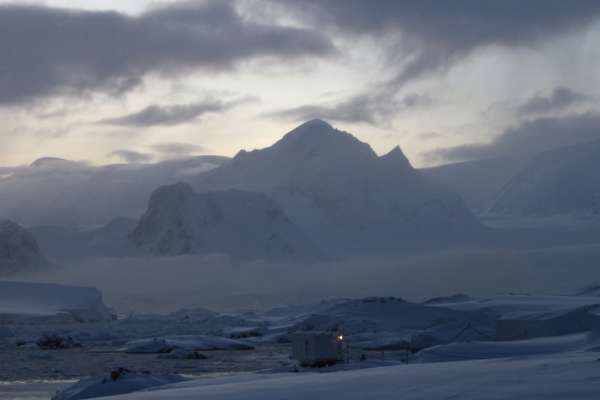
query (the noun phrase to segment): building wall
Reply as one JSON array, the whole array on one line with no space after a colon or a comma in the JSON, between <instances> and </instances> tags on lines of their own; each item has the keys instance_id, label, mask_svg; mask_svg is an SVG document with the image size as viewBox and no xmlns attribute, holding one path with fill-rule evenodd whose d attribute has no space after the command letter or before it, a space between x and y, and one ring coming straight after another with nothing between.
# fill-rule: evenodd
<instances>
[{"instance_id":1,"label":"building wall","mask_svg":"<svg viewBox=\"0 0 600 400\"><path fill-rule=\"evenodd\" d=\"M295 359L299 361L301 365L309 366L322 363L325 364L343 360L343 343L339 342L334 335L317 333L297 333L292 336L292 354Z\"/></svg>"}]
</instances>

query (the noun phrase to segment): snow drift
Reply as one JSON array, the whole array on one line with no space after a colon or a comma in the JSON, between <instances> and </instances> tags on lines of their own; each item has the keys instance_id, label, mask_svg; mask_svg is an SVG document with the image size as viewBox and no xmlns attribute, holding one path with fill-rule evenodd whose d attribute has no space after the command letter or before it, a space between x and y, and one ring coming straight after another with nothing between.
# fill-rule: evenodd
<instances>
[{"instance_id":1,"label":"snow drift","mask_svg":"<svg viewBox=\"0 0 600 400\"><path fill-rule=\"evenodd\" d=\"M79 400L124 394L135 392L155 387L181 382L186 379L178 375L155 375L148 373L143 373L133 372L123 368L119 368L111 372L108 376L92 377L86 378L58 392L51 400Z\"/></svg>"},{"instance_id":2,"label":"snow drift","mask_svg":"<svg viewBox=\"0 0 600 400\"><path fill-rule=\"evenodd\" d=\"M196 335L177 335L155 338L138 340L127 343L124 350L128 353L139 354L159 354L170 353L175 350L183 349L193 351L228 350L252 350L254 347L246 342L219 337Z\"/></svg>"}]
</instances>

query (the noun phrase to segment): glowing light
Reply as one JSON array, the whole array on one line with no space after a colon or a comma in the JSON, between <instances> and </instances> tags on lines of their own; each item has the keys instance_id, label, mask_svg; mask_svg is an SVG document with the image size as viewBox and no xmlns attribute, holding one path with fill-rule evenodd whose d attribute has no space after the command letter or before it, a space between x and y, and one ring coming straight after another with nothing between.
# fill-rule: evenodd
<instances>
[{"instance_id":1,"label":"glowing light","mask_svg":"<svg viewBox=\"0 0 600 400\"><path fill-rule=\"evenodd\" d=\"M337 338L339 341L342 341L344 337L342 336L344 335L338 335Z\"/></svg>"}]
</instances>

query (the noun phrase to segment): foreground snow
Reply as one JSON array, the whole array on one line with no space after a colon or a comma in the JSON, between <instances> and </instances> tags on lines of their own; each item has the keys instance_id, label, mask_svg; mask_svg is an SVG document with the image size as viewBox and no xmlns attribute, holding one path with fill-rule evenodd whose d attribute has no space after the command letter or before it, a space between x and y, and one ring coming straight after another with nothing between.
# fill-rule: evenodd
<instances>
[{"instance_id":1,"label":"foreground snow","mask_svg":"<svg viewBox=\"0 0 600 400\"><path fill-rule=\"evenodd\" d=\"M122 369L111 372L108 376L92 377L83 380L57 393L51 400L79 400L134 392L153 387L166 385L183 381L185 379L178 375L154 375L147 373L137 373Z\"/></svg>"},{"instance_id":2,"label":"foreground snow","mask_svg":"<svg viewBox=\"0 0 600 400\"><path fill-rule=\"evenodd\" d=\"M420 362L434 362L500 358L530 356L537 355L570 352L568 351L583 350L595 347L596 341L590 339L591 335L587 333L552 337L548 337L525 340L505 341L488 341L464 343L453 343L435 346L421 351L416 354L416 359Z\"/></svg>"},{"instance_id":3,"label":"foreground snow","mask_svg":"<svg viewBox=\"0 0 600 400\"><path fill-rule=\"evenodd\" d=\"M502 363L520 365L527 360L561 360L585 355L591 361L600 356L588 351L599 349L600 325L583 326L580 319L569 317L583 308L597 323L599 296L554 296L494 295L483 299L460 295L433 299L423 303L411 303L394 297L372 297L360 299L338 299L310 305L284 307L264 312L247 312L220 314L202 309L187 309L167 315L134 315L118 320L95 320L75 318L69 311L93 308L98 305L99 293L92 289L37 285L32 293L33 284L10 284L0 294L0 305L22 316L0 329L1 375L7 381L30 379L62 379L69 377L100 376L120 365L135 371L151 371L156 377L175 373L198 377L206 374L263 371L262 375L247 375L177 384L178 390L202 390L200 384L227 385L229 391L236 392L241 378L249 385L274 385L272 391L289 384L291 394L297 382L313 385L311 373L288 374L295 369L287 340L290 333L315 330L342 333L351 348L349 356L354 362L326 369L332 380L330 385L316 377L315 388L328 395L354 382L354 378L344 378L344 374L356 369L379 369L385 365L398 376L421 373L414 382L437 382L444 369L451 375L458 366L465 366L463 384L470 384L468 375L480 370L465 367L477 362L486 367L481 370L509 383L537 374L535 368L522 378L517 374L504 379L507 373L499 367ZM497 341L495 330L497 322L513 321L517 330L539 326L549 328L541 333L553 333L527 340ZM65 351L42 351L36 343L39 338L49 334L70 337L83 346ZM384 386L391 379L383 372L372 379ZM379 393L365 378L366 389ZM409 358L407 347L420 351ZM409 379L398 383L410 387L414 383ZM365 372L354 372L358 383ZM69 317L55 319L55 312ZM447 391L459 390L463 386L449 387ZM408 357L410 364L397 367ZM444 362L443 368L428 364ZM590 364L600 371L600 363ZM283 374L265 374L266 370ZM386 350L384 359L380 349Z\"/></svg>"},{"instance_id":4,"label":"foreground snow","mask_svg":"<svg viewBox=\"0 0 600 400\"><path fill-rule=\"evenodd\" d=\"M598 355L593 353L567 353L552 357L466 361L450 363L420 364L408 365L323 374L314 373L304 374L252 375L187 382L166 388L148 392L141 392L109 398L123 400L138 400L169 399L173 400L212 399L228 400L309 399L319 398L353 400L357 399L386 400L400 398L404 400L419 399L536 399L597 399L600 388Z\"/></svg>"}]
</instances>

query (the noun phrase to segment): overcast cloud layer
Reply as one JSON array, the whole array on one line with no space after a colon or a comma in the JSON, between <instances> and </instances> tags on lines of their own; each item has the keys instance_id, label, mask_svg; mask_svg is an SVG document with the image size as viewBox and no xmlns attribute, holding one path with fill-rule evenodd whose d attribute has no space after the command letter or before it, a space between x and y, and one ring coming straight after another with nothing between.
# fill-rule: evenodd
<instances>
[{"instance_id":1,"label":"overcast cloud layer","mask_svg":"<svg viewBox=\"0 0 600 400\"><path fill-rule=\"evenodd\" d=\"M335 0L160 0L81 1L47 0L40 5L0 0L0 141L0 165L27 164L41 156L55 156L101 164L118 160L135 164L207 151L231 157L239 150L266 147L303 120L323 118L369 142L380 155L399 144L416 165L491 157L518 152L532 152L593 137L600 93L600 49L600 2L594 0L564 1L558 0L500 1L460 0L455 1ZM186 144L194 150L164 151L164 143Z\"/></svg>"},{"instance_id":2,"label":"overcast cloud layer","mask_svg":"<svg viewBox=\"0 0 600 400\"><path fill-rule=\"evenodd\" d=\"M391 60L405 59L407 63L393 80L400 84L449 65L479 47L494 44L512 46L527 45L540 40L550 40L553 35L582 29L596 20L600 14L600 3L593 0L581 0L575 4L559 0L532 0L525 2L517 0L494 1L460 0L450 2L433 0L411 1L377 0L372 1L356 0L285 0L274 2L284 4L286 11L292 9L303 20L320 27L330 27L346 35L394 36L394 41L400 42L408 51L390 55Z\"/></svg>"},{"instance_id":3,"label":"overcast cloud layer","mask_svg":"<svg viewBox=\"0 0 600 400\"><path fill-rule=\"evenodd\" d=\"M520 115L531 115L542 114L567 109L572 106L587 102L590 98L589 96L572 90L566 87L559 87L554 89L549 96L537 95L524 103L517 109Z\"/></svg>"},{"instance_id":4,"label":"overcast cloud layer","mask_svg":"<svg viewBox=\"0 0 600 400\"><path fill-rule=\"evenodd\" d=\"M0 76L0 104L17 104L56 94L81 94L91 90L101 90L118 94L140 85L144 76L150 72L173 77L195 68L210 70L228 70L243 61L259 57L278 57L281 61L331 53L334 47L327 38L313 31L288 27L251 23L244 20L229 1L209 1L180 3L151 10L138 17L129 16L115 12L87 12L32 6L0 5L0 52L3 66Z\"/></svg>"},{"instance_id":5,"label":"overcast cloud layer","mask_svg":"<svg viewBox=\"0 0 600 400\"><path fill-rule=\"evenodd\" d=\"M450 2L432 0L412 1L376 0L372 1L356 0L285 0L273 2L286 13L290 12L311 26L328 28L339 35L350 38L370 37L378 41L381 46L388 46L387 64L395 65L391 78L373 85L367 93L361 93L333 105L307 105L280 111L279 115L300 117L305 115L320 116L340 121L374 123L388 120L393 113L389 109L404 111L405 100L395 97L405 84L431 74L443 72L476 50L486 46L526 47L550 40L555 36L582 30L597 20L600 15L600 2L588 0L573 3L557 0L544 1L536 0L524 2L516 0L493 1L462 0ZM557 102L568 101L571 93L559 92Z\"/></svg>"},{"instance_id":6,"label":"overcast cloud layer","mask_svg":"<svg viewBox=\"0 0 600 400\"><path fill-rule=\"evenodd\" d=\"M490 143L484 144L470 144L436 150L429 154L430 157L447 161L459 161L496 158L500 157L530 155L552 149L600 139L600 115L596 113L587 113L570 115L563 117L547 117L529 120L519 125L509 129Z\"/></svg>"}]
</instances>

